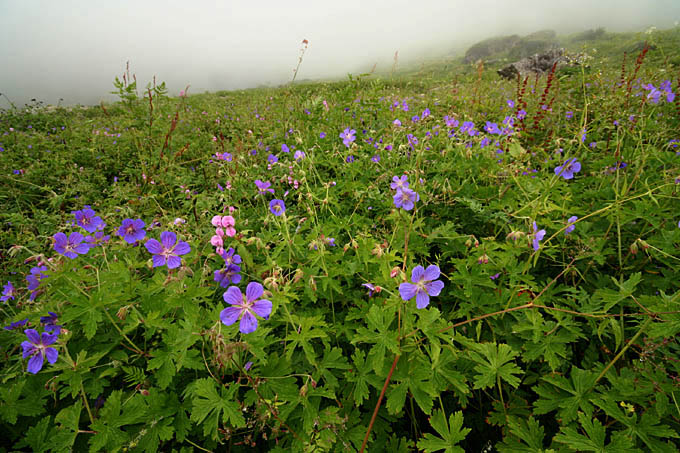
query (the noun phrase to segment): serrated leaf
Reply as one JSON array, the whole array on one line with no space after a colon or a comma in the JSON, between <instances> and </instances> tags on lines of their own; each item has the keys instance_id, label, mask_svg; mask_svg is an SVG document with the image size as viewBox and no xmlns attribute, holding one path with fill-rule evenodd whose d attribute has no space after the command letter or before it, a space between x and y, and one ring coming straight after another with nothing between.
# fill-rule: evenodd
<instances>
[{"instance_id":1,"label":"serrated leaf","mask_svg":"<svg viewBox=\"0 0 680 453\"><path fill-rule=\"evenodd\" d=\"M447 453L464 453L463 449L456 444L462 441L472 429L466 428L462 428L463 422L463 416L461 411L451 414L447 423L445 415L442 410L435 410L430 418L430 423L432 427L441 437L428 433L418 441L417 446L425 452L430 453L443 450Z\"/></svg>"}]
</instances>

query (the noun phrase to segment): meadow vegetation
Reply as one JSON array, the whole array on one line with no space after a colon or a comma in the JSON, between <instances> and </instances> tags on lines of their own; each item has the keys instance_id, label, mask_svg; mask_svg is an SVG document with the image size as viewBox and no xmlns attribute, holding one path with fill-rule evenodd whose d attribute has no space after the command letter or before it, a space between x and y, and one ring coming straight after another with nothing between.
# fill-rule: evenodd
<instances>
[{"instance_id":1,"label":"meadow vegetation","mask_svg":"<svg viewBox=\"0 0 680 453\"><path fill-rule=\"evenodd\" d=\"M171 96L163 83L138 86L129 72L114 81L119 103L83 108L10 108L0 113L0 275L3 287L0 309L0 451L324 451L676 452L680 444L680 29L619 36L597 30L563 40L581 64L554 68L549 74L502 81L491 64L464 64L452 58L385 73L355 75L336 82L293 83L276 88Z\"/></svg>"}]
</instances>

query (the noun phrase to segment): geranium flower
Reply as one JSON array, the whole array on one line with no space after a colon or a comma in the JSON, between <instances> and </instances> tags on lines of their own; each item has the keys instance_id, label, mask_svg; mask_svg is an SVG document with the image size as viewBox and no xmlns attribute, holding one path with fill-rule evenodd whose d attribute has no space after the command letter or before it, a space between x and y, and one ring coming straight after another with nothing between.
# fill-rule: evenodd
<instances>
[{"instance_id":1,"label":"geranium flower","mask_svg":"<svg viewBox=\"0 0 680 453\"><path fill-rule=\"evenodd\" d=\"M286 209L283 200L278 199L274 199L270 201L269 206L270 211L275 215L278 216L282 215L285 211Z\"/></svg>"},{"instance_id":2,"label":"geranium flower","mask_svg":"<svg viewBox=\"0 0 680 453\"><path fill-rule=\"evenodd\" d=\"M409 184L407 180L407 175L402 175L401 177L395 176L394 176L392 181L394 181L390 184L390 188L394 190L403 189L409 188Z\"/></svg>"},{"instance_id":3,"label":"geranium flower","mask_svg":"<svg viewBox=\"0 0 680 453\"><path fill-rule=\"evenodd\" d=\"M85 254L89 251L89 247L86 243L82 243L85 239L82 234L73 231L68 237L62 232L58 232L53 236L55 243L54 241L53 249L58 253L72 259L76 258L78 254Z\"/></svg>"},{"instance_id":4,"label":"geranium flower","mask_svg":"<svg viewBox=\"0 0 680 453\"><path fill-rule=\"evenodd\" d=\"M532 244L534 251L538 251L540 247L539 241L541 241L544 237L546 233L545 229L538 230L536 222L534 220L533 225Z\"/></svg>"},{"instance_id":5,"label":"geranium flower","mask_svg":"<svg viewBox=\"0 0 680 453\"><path fill-rule=\"evenodd\" d=\"M425 269L419 265L412 270L411 283L400 283L399 290L400 295L405 302L415 297L416 299L416 305L418 309L425 308L429 303L430 296L438 296L443 288L445 283L437 279L440 275L440 271L439 267L435 265L430 265Z\"/></svg>"},{"instance_id":6,"label":"geranium flower","mask_svg":"<svg viewBox=\"0 0 680 453\"><path fill-rule=\"evenodd\" d=\"M581 169L581 165L575 157L571 159L567 159L562 165L558 166L554 169L554 174L561 176L565 179L572 179L575 173L579 172Z\"/></svg>"},{"instance_id":7,"label":"geranium flower","mask_svg":"<svg viewBox=\"0 0 680 453\"><path fill-rule=\"evenodd\" d=\"M86 207L82 210L72 212L75 216L78 225L90 233L94 232L98 229L104 229L105 224L101 218L102 217L96 216L95 211L88 207Z\"/></svg>"},{"instance_id":8,"label":"geranium flower","mask_svg":"<svg viewBox=\"0 0 680 453\"><path fill-rule=\"evenodd\" d=\"M577 216L571 216L568 220L568 225L565 230L564 234L567 235L574 231L575 227L574 222L579 219L578 218Z\"/></svg>"},{"instance_id":9,"label":"geranium flower","mask_svg":"<svg viewBox=\"0 0 680 453\"><path fill-rule=\"evenodd\" d=\"M239 273L241 269L239 265L233 264L228 264L225 268L214 271L214 280L220 284L220 286L226 288L230 284L238 284L241 280L241 276Z\"/></svg>"},{"instance_id":10,"label":"geranium flower","mask_svg":"<svg viewBox=\"0 0 680 453\"><path fill-rule=\"evenodd\" d=\"M398 189L393 197L394 204L396 208L402 208L408 211L413 209L415 202L419 201L419 195L414 191L405 187L404 189Z\"/></svg>"},{"instance_id":11,"label":"geranium flower","mask_svg":"<svg viewBox=\"0 0 680 453\"><path fill-rule=\"evenodd\" d=\"M15 300L15 296L17 295L17 292L11 281L7 281L7 284L3 286L3 290L1 298L0 296L0 301L5 302L6 302L10 299Z\"/></svg>"},{"instance_id":12,"label":"geranium flower","mask_svg":"<svg viewBox=\"0 0 680 453\"><path fill-rule=\"evenodd\" d=\"M355 141L356 138L354 134L356 134L356 130L348 128L346 128L339 136L342 140L343 138L343 143L346 147L350 147L351 143Z\"/></svg>"},{"instance_id":13,"label":"geranium flower","mask_svg":"<svg viewBox=\"0 0 680 453\"><path fill-rule=\"evenodd\" d=\"M165 231L160 234L161 243L155 239L151 239L146 242L145 246L149 252L153 254L153 267L166 265L170 269L178 268L181 264L181 258L178 256L186 254L191 251L189 244L183 241L177 242L177 238L175 232Z\"/></svg>"},{"instance_id":14,"label":"geranium flower","mask_svg":"<svg viewBox=\"0 0 680 453\"><path fill-rule=\"evenodd\" d=\"M270 316L272 309L272 305L271 301L264 299L259 299L263 293L263 287L260 283L252 282L247 285L245 297L237 286L230 286L223 295L224 301L232 305L221 311L220 318L225 325L230 326L240 319L240 324L239 328L240 332L246 334L254 332L258 326L257 315L266 320Z\"/></svg>"},{"instance_id":15,"label":"geranium flower","mask_svg":"<svg viewBox=\"0 0 680 453\"><path fill-rule=\"evenodd\" d=\"M23 350L23 358L31 357L28 363L27 371L34 374L40 371L44 363L45 357L50 364L54 364L58 358L58 353L56 349L48 346L56 342L58 335L44 332L40 335L35 329L26 329L24 332L29 340L21 343Z\"/></svg>"},{"instance_id":16,"label":"geranium flower","mask_svg":"<svg viewBox=\"0 0 680 453\"><path fill-rule=\"evenodd\" d=\"M127 243L132 244L143 239L147 235L144 229L145 225L144 221L140 219L133 220L129 218L123 220L122 225L118 228L117 234L123 238Z\"/></svg>"},{"instance_id":17,"label":"geranium flower","mask_svg":"<svg viewBox=\"0 0 680 453\"><path fill-rule=\"evenodd\" d=\"M254 181L255 185L258 187L259 193L260 194L264 194L267 192L274 193L274 189L270 188L271 184L272 183L268 181L264 182L258 179Z\"/></svg>"}]
</instances>

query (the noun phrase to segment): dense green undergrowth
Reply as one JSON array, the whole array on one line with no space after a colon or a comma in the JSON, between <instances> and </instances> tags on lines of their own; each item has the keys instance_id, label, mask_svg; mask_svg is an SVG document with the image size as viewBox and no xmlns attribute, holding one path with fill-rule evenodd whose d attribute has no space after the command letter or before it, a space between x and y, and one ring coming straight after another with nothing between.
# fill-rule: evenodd
<instances>
[{"instance_id":1,"label":"dense green undergrowth","mask_svg":"<svg viewBox=\"0 0 680 453\"><path fill-rule=\"evenodd\" d=\"M163 86L142 90L118 81L119 104L83 109L7 110L0 117L1 276L4 287L0 336L0 450L5 451L426 451L598 451L678 451L680 423L680 210L680 107L677 56L659 44L628 55L591 55L588 65L506 83L489 70L461 68L449 72L425 69L406 78L351 77L348 81L168 98Z\"/></svg>"}]
</instances>

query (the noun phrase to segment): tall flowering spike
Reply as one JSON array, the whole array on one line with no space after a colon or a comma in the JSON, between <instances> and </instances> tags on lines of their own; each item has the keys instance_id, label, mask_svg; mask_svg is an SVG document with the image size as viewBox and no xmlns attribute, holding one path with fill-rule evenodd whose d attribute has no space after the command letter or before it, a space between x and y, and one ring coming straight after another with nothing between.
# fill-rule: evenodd
<instances>
[{"instance_id":1,"label":"tall flowering spike","mask_svg":"<svg viewBox=\"0 0 680 453\"><path fill-rule=\"evenodd\" d=\"M181 258L178 256L188 254L191 250L189 244L183 241L178 242L175 232L165 231L161 233L160 242L155 239L151 239L146 242L145 246L152 255L153 267L166 265L170 269L178 268L181 264Z\"/></svg>"},{"instance_id":2,"label":"tall flowering spike","mask_svg":"<svg viewBox=\"0 0 680 453\"><path fill-rule=\"evenodd\" d=\"M229 287L223 296L224 300L231 305L220 312L220 319L225 325L230 326L240 319L240 324L239 329L241 333L246 334L254 332L258 326L256 315L266 320L269 318L272 310L272 305L271 301L264 299L260 299L263 293L263 286L259 283L255 282L251 282L247 285L245 297L239 288L234 286Z\"/></svg>"},{"instance_id":3,"label":"tall flowering spike","mask_svg":"<svg viewBox=\"0 0 680 453\"><path fill-rule=\"evenodd\" d=\"M129 218L124 220L123 220L122 224L117 231L117 234L123 238L127 243L132 244L143 239L147 235L144 229L145 225L144 221L140 219L133 220Z\"/></svg>"},{"instance_id":4,"label":"tall flowering spike","mask_svg":"<svg viewBox=\"0 0 680 453\"><path fill-rule=\"evenodd\" d=\"M554 170L554 174L561 176L565 179L573 179L574 173L578 173L581 169L581 165L576 158L572 158L565 161L563 165L557 166Z\"/></svg>"},{"instance_id":5,"label":"tall flowering spike","mask_svg":"<svg viewBox=\"0 0 680 453\"><path fill-rule=\"evenodd\" d=\"M73 213L76 219L78 225L90 233L94 233L98 229L103 229L105 225L104 221L100 217L96 215L95 211L88 207L78 211L74 211Z\"/></svg>"},{"instance_id":6,"label":"tall flowering spike","mask_svg":"<svg viewBox=\"0 0 680 453\"><path fill-rule=\"evenodd\" d=\"M400 295L405 302L415 297L416 299L416 305L418 309L425 308L429 303L430 296L438 296L445 285L441 280L437 280L440 275L440 270L438 266L434 265L430 265L426 269L419 265L412 270L411 283L400 283L399 290Z\"/></svg>"},{"instance_id":7,"label":"tall flowering spike","mask_svg":"<svg viewBox=\"0 0 680 453\"><path fill-rule=\"evenodd\" d=\"M73 232L67 237L63 232L58 232L53 236L54 240L53 249L58 253L72 259L76 258L78 254L86 254L90 248L87 243L83 243L84 239L83 235L77 232Z\"/></svg>"},{"instance_id":8,"label":"tall flowering spike","mask_svg":"<svg viewBox=\"0 0 680 453\"><path fill-rule=\"evenodd\" d=\"M24 332L29 340L21 343L23 351L23 358L30 358L28 364L27 371L33 374L35 374L41 370L44 363L45 357L50 364L54 364L58 358L58 353L56 349L48 346L56 342L57 338L57 334L49 334L44 331L41 335L34 329L26 329Z\"/></svg>"},{"instance_id":9,"label":"tall flowering spike","mask_svg":"<svg viewBox=\"0 0 680 453\"><path fill-rule=\"evenodd\" d=\"M270 211L275 215L278 216L282 215L285 212L286 208L284 203L283 200L278 199L274 199L270 201L269 206Z\"/></svg>"}]
</instances>

